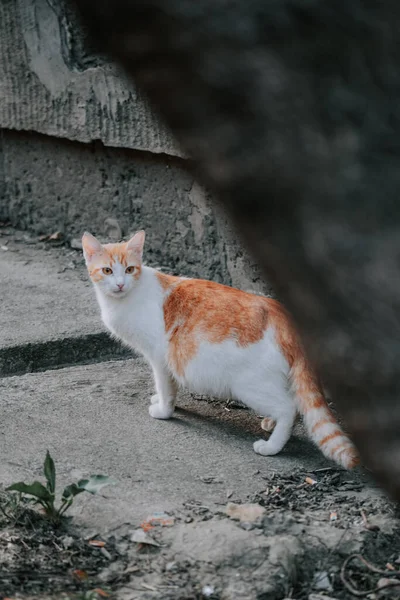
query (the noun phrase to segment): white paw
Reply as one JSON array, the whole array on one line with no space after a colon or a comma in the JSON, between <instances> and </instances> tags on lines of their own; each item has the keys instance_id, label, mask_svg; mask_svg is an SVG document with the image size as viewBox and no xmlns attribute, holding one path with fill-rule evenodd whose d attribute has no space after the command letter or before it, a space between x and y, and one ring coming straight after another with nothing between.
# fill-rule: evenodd
<instances>
[{"instance_id":1,"label":"white paw","mask_svg":"<svg viewBox=\"0 0 400 600\"><path fill-rule=\"evenodd\" d=\"M261 422L261 428L267 432L272 432L275 427L276 423L272 418L265 417Z\"/></svg>"},{"instance_id":2,"label":"white paw","mask_svg":"<svg viewBox=\"0 0 400 600\"><path fill-rule=\"evenodd\" d=\"M265 456L269 456L277 454L279 451L279 449L274 448L270 445L268 441L263 440L259 440L255 442L254 441L253 447L254 451L258 454Z\"/></svg>"},{"instance_id":3,"label":"white paw","mask_svg":"<svg viewBox=\"0 0 400 600\"><path fill-rule=\"evenodd\" d=\"M151 404L155 404L159 402L160 399L158 394L154 394L151 398Z\"/></svg>"},{"instance_id":4,"label":"white paw","mask_svg":"<svg viewBox=\"0 0 400 600\"><path fill-rule=\"evenodd\" d=\"M163 405L158 402L154 402L156 403L151 404L149 408L149 412L150 416L156 419L170 419L174 411L173 407L167 405Z\"/></svg>"}]
</instances>

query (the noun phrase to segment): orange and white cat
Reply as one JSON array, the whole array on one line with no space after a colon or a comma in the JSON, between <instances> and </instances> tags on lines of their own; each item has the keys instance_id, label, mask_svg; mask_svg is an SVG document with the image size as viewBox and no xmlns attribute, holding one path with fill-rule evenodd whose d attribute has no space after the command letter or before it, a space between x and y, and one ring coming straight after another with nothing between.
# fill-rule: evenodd
<instances>
[{"instance_id":1,"label":"orange and white cat","mask_svg":"<svg viewBox=\"0 0 400 600\"><path fill-rule=\"evenodd\" d=\"M82 240L84 254L89 274L94 285L104 324L120 340L142 353L152 366L157 394L151 397L150 416L159 419L169 419L173 414L179 385L197 393L239 400L266 418L262 424L263 428L272 432L268 440L261 439L253 444L255 452L267 456L279 453L290 437L297 412L302 413L309 435L325 455L346 468L353 468L359 461L354 446L338 425L326 402L316 377L306 359L289 315L278 301L208 281L169 276L142 264L145 231L139 231L128 242L102 245L92 234L84 233Z\"/></svg>"}]
</instances>

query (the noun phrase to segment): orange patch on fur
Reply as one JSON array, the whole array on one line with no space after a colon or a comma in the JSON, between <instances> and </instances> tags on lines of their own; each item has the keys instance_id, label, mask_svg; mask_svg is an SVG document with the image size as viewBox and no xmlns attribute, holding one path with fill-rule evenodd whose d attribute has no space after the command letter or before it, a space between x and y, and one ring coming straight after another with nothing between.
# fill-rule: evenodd
<instances>
[{"instance_id":1,"label":"orange patch on fur","mask_svg":"<svg viewBox=\"0 0 400 600\"><path fill-rule=\"evenodd\" d=\"M270 310L270 319L276 331L276 339L292 371L292 379L296 387L296 395L298 399L300 411L303 413L311 409L317 409L323 407L329 411L317 376L306 357L298 334L290 315L280 303L276 302L273 306L273 310ZM302 400L306 398L306 402Z\"/></svg>"},{"instance_id":2,"label":"orange patch on fur","mask_svg":"<svg viewBox=\"0 0 400 600\"><path fill-rule=\"evenodd\" d=\"M128 244L126 241L125 243L107 244L103 246L106 253L109 257L111 266L117 261L121 263L124 267L128 267L128 257L129 253L127 248Z\"/></svg>"},{"instance_id":3,"label":"orange patch on fur","mask_svg":"<svg viewBox=\"0 0 400 600\"><path fill-rule=\"evenodd\" d=\"M170 291L164 302L164 318L166 331L170 334L169 356L172 364L179 375L183 374L186 365L196 353L201 337L211 343L220 343L227 339L232 339L240 346L245 347L262 339L268 323L268 312L269 302L276 302L267 298L255 295L209 281L201 280L187 280L176 278L158 273L157 276L164 291Z\"/></svg>"},{"instance_id":4,"label":"orange patch on fur","mask_svg":"<svg viewBox=\"0 0 400 600\"><path fill-rule=\"evenodd\" d=\"M298 409L306 417L308 412L313 409L322 409L320 420L313 424L312 433L326 423L337 423L326 402L320 382L305 354L296 329L289 314L281 303L275 300L245 292L209 281L199 280L187 280L159 273L157 277L165 295L163 304L165 329L169 336L169 359L172 367L178 375L183 375L187 364L195 355L202 340L217 344L229 339L235 341L238 346L245 347L260 341L269 327L273 327L276 340L291 370L290 378L294 386ZM357 454L347 436L338 428L315 443L322 447L332 439L338 438L338 445L332 449L325 447L324 451L328 456L333 458L337 452L346 452L345 460L339 461L350 468L358 463ZM272 422L268 419L264 419L261 425L270 430Z\"/></svg>"},{"instance_id":5,"label":"orange patch on fur","mask_svg":"<svg viewBox=\"0 0 400 600\"><path fill-rule=\"evenodd\" d=\"M156 272L156 275L159 282L164 291L167 291L181 279L178 277L166 274L160 272Z\"/></svg>"},{"instance_id":6,"label":"orange patch on fur","mask_svg":"<svg viewBox=\"0 0 400 600\"><path fill-rule=\"evenodd\" d=\"M317 431L317 429L325 425L332 424L336 424L336 420L334 419L333 415L330 415L330 418L325 418L325 417L316 423L315 424L312 428L311 431L313 434Z\"/></svg>"},{"instance_id":7,"label":"orange patch on fur","mask_svg":"<svg viewBox=\"0 0 400 600\"><path fill-rule=\"evenodd\" d=\"M338 437L343 437L343 435L341 431L337 430L329 434L324 437L319 441L319 445L322 446L326 444L330 441Z\"/></svg>"},{"instance_id":8,"label":"orange patch on fur","mask_svg":"<svg viewBox=\"0 0 400 600\"><path fill-rule=\"evenodd\" d=\"M135 270L132 276L135 280L140 277L142 268L135 259L131 251L128 250L128 243L127 243L107 244L103 246L103 252L93 257L93 258L88 269L90 277L94 283L100 282L104 277L102 270L103 267L108 266L112 268L115 263L118 262L124 266L125 268L129 266L135 266Z\"/></svg>"},{"instance_id":9,"label":"orange patch on fur","mask_svg":"<svg viewBox=\"0 0 400 600\"><path fill-rule=\"evenodd\" d=\"M140 266L136 266L135 269L134 273L132 274L133 278L137 280L140 276L142 271L142 267Z\"/></svg>"}]
</instances>

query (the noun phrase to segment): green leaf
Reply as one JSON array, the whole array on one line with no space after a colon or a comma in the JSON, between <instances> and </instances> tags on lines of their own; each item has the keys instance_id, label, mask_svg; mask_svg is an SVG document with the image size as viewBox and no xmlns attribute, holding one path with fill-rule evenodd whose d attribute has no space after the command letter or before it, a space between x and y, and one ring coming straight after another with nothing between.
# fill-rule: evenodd
<instances>
[{"instance_id":1,"label":"green leaf","mask_svg":"<svg viewBox=\"0 0 400 600\"><path fill-rule=\"evenodd\" d=\"M63 492L62 495L62 501L68 501L72 504L72 499L77 495L85 491L85 489L78 486L78 484L74 483L65 487Z\"/></svg>"},{"instance_id":2,"label":"green leaf","mask_svg":"<svg viewBox=\"0 0 400 600\"><path fill-rule=\"evenodd\" d=\"M110 477L103 475L93 475L86 479L78 481L78 486L82 491L86 491L92 494L95 494L100 491L100 489L107 485L116 483Z\"/></svg>"},{"instance_id":3,"label":"green leaf","mask_svg":"<svg viewBox=\"0 0 400 600\"><path fill-rule=\"evenodd\" d=\"M53 460L48 450L47 449L44 465L44 474L46 478L47 482L47 487L49 491L53 494L55 494L56 480L56 474L55 465Z\"/></svg>"},{"instance_id":4,"label":"green leaf","mask_svg":"<svg viewBox=\"0 0 400 600\"><path fill-rule=\"evenodd\" d=\"M54 499L54 495L39 482L35 480L35 482L31 484L27 484L23 482L20 482L13 484L6 489L6 491L15 491L36 497L37 499L52 503Z\"/></svg>"},{"instance_id":5,"label":"green leaf","mask_svg":"<svg viewBox=\"0 0 400 600\"><path fill-rule=\"evenodd\" d=\"M67 501L71 503L73 498L79 494L85 491L95 495L103 486L115 483L110 477L102 475L92 475L87 479L83 479L79 481L70 485L66 486L63 492L62 497L62 502Z\"/></svg>"}]
</instances>

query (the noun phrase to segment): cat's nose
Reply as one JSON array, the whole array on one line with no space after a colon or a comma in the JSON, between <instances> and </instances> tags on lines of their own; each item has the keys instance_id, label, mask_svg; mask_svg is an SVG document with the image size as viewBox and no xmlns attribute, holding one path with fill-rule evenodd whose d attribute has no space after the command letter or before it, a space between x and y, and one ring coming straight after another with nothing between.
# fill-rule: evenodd
<instances>
[{"instance_id":1,"label":"cat's nose","mask_svg":"<svg viewBox=\"0 0 400 600\"><path fill-rule=\"evenodd\" d=\"M122 284L117 284L118 288L122 291L122 290L124 286L123 282Z\"/></svg>"}]
</instances>

